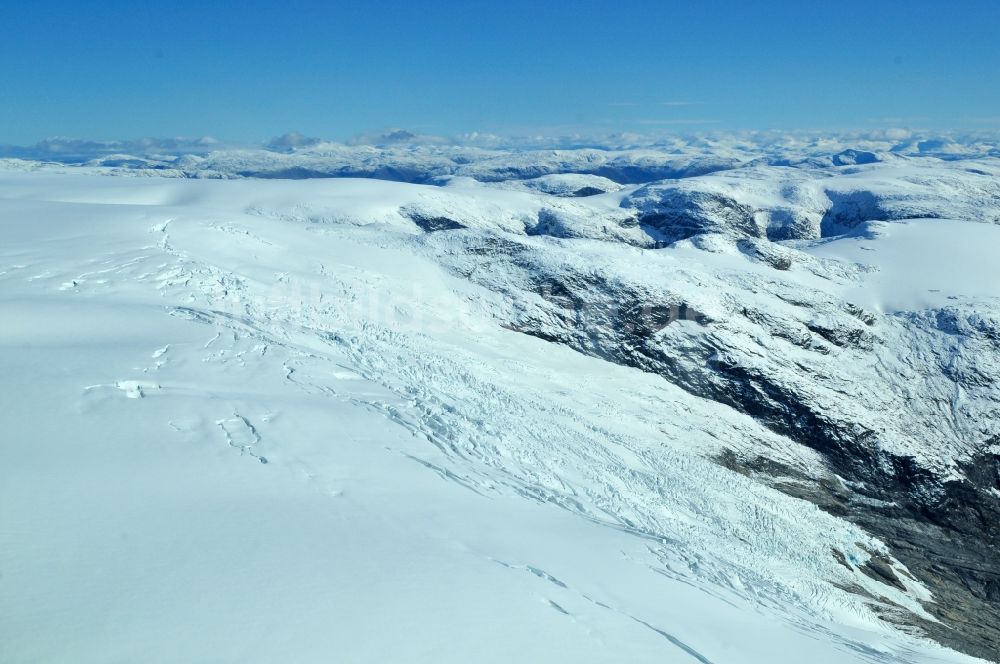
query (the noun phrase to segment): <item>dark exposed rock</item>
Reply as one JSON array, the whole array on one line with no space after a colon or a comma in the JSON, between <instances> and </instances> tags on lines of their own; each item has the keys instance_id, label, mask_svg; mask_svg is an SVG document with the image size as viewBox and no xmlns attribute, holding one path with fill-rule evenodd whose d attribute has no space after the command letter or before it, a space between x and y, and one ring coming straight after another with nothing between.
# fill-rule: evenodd
<instances>
[{"instance_id":1,"label":"dark exposed rock","mask_svg":"<svg viewBox=\"0 0 1000 664\"><path fill-rule=\"evenodd\" d=\"M850 231L867 221L888 218L888 211L882 208L879 200L871 191L858 191L849 193L827 192L832 204L824 215L821 222L821 231L824 236L831 236L841 234Z\"/></svg>"},{"instance_id":2,"label":"dark exposed rock","mask_svg":"<svg viewBox=\"0 0 1000 664\"><path fill-rule=\"evenodd\" d=\"M762 262L778 270L785 271L790 269L793 263L791 255L789 251L769 243L757 243L746 239L742 239L737 242L737 248L743 253L758 262Z\"/></svg>"},{"instance_id":3,"label":"dark exposed rock","mask_svg":"<svg viewBox=\"0 0 1000 664\"><path fill-rule=\"evenodd\" d=\"M645 196L639 192L634 196L634 204L639 205L640 223L659 232L665 242L672 242L688 238L701 233L721 233L738 237L763 237L762 232L756 221L753 208L721 193L682 188L654 187Z\"/></svg>"},{"instance_id":4,"label":"dark exposed rock","mask_svg":"<svg viewBox=\"0 0 1000 664\"><path fill-rule=\"evenodd\" d=\"M546 235L554 237L573 237L573 234L568 226L558 213L548 208L543 208L538 212L537 223L524 229L528 236L540 235Z\"/></svg>"},{"instance_id":5,"label":"dark exposed rock","mask_svg":"<svg viewBox=\"0 0 1000 664\"><path fill-rule=\"evenodd\" d=\"M759 458L743 459L728 450L717 458L720 465L755 477L788 494L810 501L832 514L849 519L885 541L895 558L905 565L914 578L931 590L935 598L924 607L941 622L927 621L907 612L896 611L883 617L893 623L917 627L932 638L951 648L995 662L1000 652L1000 534L1000 497L990 491L1000 485L1000 456L987 452L963 467L967 479L942 484L911 463L902 460L878 483L871 481L848 486L828 481L811 481L777 462ZM876 555L859 569L870 577L902 590L906 586L888 560ZM834 471L859 475L856 466L834 465ZM859 587L852 592L865 594Z\"/></svg>"},{"instance_id":6,"label":"dark exposed rock","mask_svg":"<svg viewBox=\"0 0 1000 664\"><path fill-rule=\"evenodd\" d=\"M507 291L520 305L506 327L604 359L659 375L694 395L733 407L767 428L821 454L829 474L811 478L766 458L721 457L718 462L855 523L886 543L889 553L935 596L925 609L941 622L927 621L880 597L871 598L886 621L920 630L944 645L994 661L1000 648L1000 435L992 433L977 445L981 453L949 475L933 472L913 458L889 451L879 427L825 406L791 376L821 368L797 363L779 367L749 359L759 348L757 339L781 339L818 354L853 353L859 361L876 357L885 320L852 303L810 300L809 294L781 290L777 298L794 307L793 311L763 307L758 299L732 303L731 313L739 320L713 319L698 310L699 304L642 282L619 278L613 273L569 260L564 264L544 262L522 243L507 241L491 251L474 243L465 252L505 261L503 275L517 274L515 290ZM920 357L925 369L973 387L981 380L960 358L962 347L989 353L1000 328L995 320L969 309L953 307L893 318L892 324L945 337L934 354ZM905 589L909 583L902 568L877 555L851 568L893 588ZM770 248L751 237L736 245L754 260L768 260ZM498 287L485 272L476 276L487 287ZM739 352L740 339L749 344L749 355ZM931 448L935 441L923 441L918 447ZM522 301L524 287L533 296ZM760 335L746 321L762 328Z\"/></svg>"},{"instance_id":7,"label":"dark exposed rock","mask_svg":"<svg viewBox=\"0 0 1000 664\"><path fill-rule=\"evenodd\" d=\"M863 573L876 580L891 585L902 591L906 592L906 586L900 580L892 568L891 563L888 559L882 556L874 556L860 568Z\"/></svg>"},{"instance_id":8,"label":"dark exposed rock","mask_svg":"<svg viewBox=\"0 0 1000 664\"><path fill-rule=\"evenodd\" d=\"M401 213L411 220L419 227L426 232L461 229L466 228L462 223L444 216L431 216L410 210Z\"/></svg>"},{"instance_id":9,"label":"dark exposed rock","mask_svg":"<svg viewBox=\"0 0 1000 664\"><path fill-rule=\"evenodd\" d=\"M523 254L526 250L525 246L518 242L507 239L499 235L493 234L484 234L482 238L475 244L469 246L464 250L471 255L503 257L512 258Z\"/></svg>"},{"instance_id":10,"label":"dark exposed rock","mask_svg":"<svg viewBox=\"0 0 1000 664\"><path fill-rule=\"evenodd\" d=\"M869 151L851 149L847 149L832 156L831 160L834 166L856 165L876 163L882 160L878 155Z\"/></svg>"},{"instance_id":11,"label":"dark exposed rock","mask_svg":"<svg viewBox=\"0 0 1000 664\"><path fill-rule=\"evenodd\" d=\"M874 325L877 319L875 315L852 303L847 302L843 306L843 310L847 313L857 318L867 325L870 326Z\"/></svg>"},{"instance_id":12,"label":"dark exposed rock","mask_svg":"<svg viewBox=\"0 0 1000 664\"><path fill-rule=\"evenodd\" d=\"M831 548L831 551L835 559L840 564L852 572L854 569L848 562L843 552L836 548Z\"/></svg>"},{"instance_id":13,"label":"dark exposed rock","mask_svg":"<svg viewBox=\"0 0 1000 664\"><path fill-rule=\"evenodd\" d=\"M874 337L867 329L859 327L850 327L843 325L830 325L816 321L806 322L806 327L832 344L841 347L852 347L865 350L871 350L874 345Z\"/></svg>"},{"instance_id":14,"label":"dark exposed rock","mask_svg":"<svg viewBox=\"0 0 1000 664\"><path fill-rule=\"evenodd\" d=\"M865 222L884 220L898 220L928 218L935 218L940 216L934 205L922 206L911 203L903 204L898 201L885 198L869 190L857 190L844 192L830 191L826 192L831 204L824 214L821 221L821 233L824 237L838 235L851 232Z\"/></svg>"},{"instance_id":15,"label":"dark exposed rock","mask_svg":"<svg viewBox=\"0 0 1000 664\"><path fill-rule=\"evenodd\" d=\"M942 622L929 622L895 607L882 616L893 623L917 627L941 643L972 655L995 660L1000 652L1000 486L1000 455L988 451L964 467L965 480L944 482L910 458L889 454L877 442L878 434L858 423L834 420L795 391L761 371L735 363L716 353L709 337L698 347L663 349L649 340L663 327L678 319L668 309L636 304L602 310L600 316L566 316L562 334L543 331L544 326L527 321L516 329L619 363L657 373L694 394L733 406L770 428L821 453L835 473L849 482L800 477L784 482L795 474L770 460L759 459L744 471L765 477L779 490L815 503L831 513L854 522L886 542L894 556L934 593L935 601L925 608ZM886 559L875 557L859 570L882 582L905 591L906 586ZM814 326L826 338L839 344L865 345L866 327L859 326L846 332ZM710 372L692 372L676 356L702 353ZM569 304L576 300L571 290L583 284L564 285L554 295ZM598 324L615 332L602 336L579 329ZM861 309L850 310L860 323L868 318ZM996 436L984 445L984 450L1000 442ZM590 295L599 284L587 284ZM733 468L732 458L724 463Z\"/></svg>"}]
</instances>

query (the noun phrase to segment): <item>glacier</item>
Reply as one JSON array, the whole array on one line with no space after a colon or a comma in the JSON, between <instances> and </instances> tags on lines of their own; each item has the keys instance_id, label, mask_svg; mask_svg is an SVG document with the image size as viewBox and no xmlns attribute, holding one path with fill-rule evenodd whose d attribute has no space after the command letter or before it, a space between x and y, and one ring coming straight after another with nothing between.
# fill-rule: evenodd
<instances>
[{"instance_id":1,"label":"glacier","mask_svg":"<svg viewBox=\"0 0 1000 664\"><path fill-rule=\"evenodd\" d=\"M0 495L0 657L5 661L387 661L996 662L1000 644L1000 290L1000 164L995 142L859 139L765 142L759 137L665 145L522 147L285 142L270 149L153 147L85 146L62 162L26 151L0 161L1 409L7 428Z\"/></svg>"}]
</instances>

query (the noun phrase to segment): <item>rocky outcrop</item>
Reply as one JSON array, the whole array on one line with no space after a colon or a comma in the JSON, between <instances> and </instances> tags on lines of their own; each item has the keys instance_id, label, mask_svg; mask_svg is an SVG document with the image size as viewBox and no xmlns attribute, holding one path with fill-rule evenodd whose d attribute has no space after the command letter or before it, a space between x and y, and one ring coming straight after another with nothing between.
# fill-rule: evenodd
<instances>
[{"instance_id":1,"label":"rocky outcrop","mask_svg":"<svg viewBox=\"0 0 1000 664\"><path fill-rule=\"evenodd\" d=\"M454 219L444 216L436 216L425 214L415 210L407 210L402 213L422 230L426 232L432 232L444 230L453 230L467 228L464 224Z\"/></svg>"},{"instance_id":2,"label":"rocky outcrop","mask_svg":"<svg viewBox=\"0 0 1000 664\"><path fill-rule=\"evenodd\" d=\"M638 211L640 224L652 231L651 235L666 243L682 240L698 234L711 233L728 234L739 237L760 237L764 235L756 220L753 208L724 193L671 186L652 186L636 192L627 203Z\"/></svg>"},{"instance_id":3,"label":"rocky outcrop","mask_svg":"<svg viewBox=\"0 0 1000 664\"><path fill-rule=\"evenodd\" d=\"M875 534L935 598L925 609L941 622L931 622L898 607L885 613L885 620L918 627L945 645L988 659L1000 650L1000 484L1000 438L968 442L975 414L1000 413L1000 326L992 315L957 306L930 312L885 317L834 297L783 284L779 276L795 269L823 270L801 253L757 237L738 238L731 245L746 262L766 265L777 276L771 281L749 276L690 274L677 267L665 274L626 275L612 258L607 264L582 261L569 249L541 248L523 240L509 240L512 248L498 255L478 246L482 240L466 236L449 247L445 265L469 265L461 256L472 257L476 267L461 270L480 284L503 292L514 304L503 323L506 327L610 361L657 374L692 394L728 406L822 456L830 474L787 481L794 472L764 458L732 457L726 462L787 493L807 499ZM753 213L728 199L696 195L678 195L659 229L679 235L696 230L704 214L731 221L730 229L748 228ZM938 468L908 451L941 447L962 443L975 454L950 468ZM906 587L889 562L875 557L856 571L891 587ZM958 386L973 407L950 422L936 417L945 394ZM978 362L955 360L962 347ZM721 310L712 294L727 293ZM913 348L917 358L896 353Z\"/></svg>"}]
</instances>

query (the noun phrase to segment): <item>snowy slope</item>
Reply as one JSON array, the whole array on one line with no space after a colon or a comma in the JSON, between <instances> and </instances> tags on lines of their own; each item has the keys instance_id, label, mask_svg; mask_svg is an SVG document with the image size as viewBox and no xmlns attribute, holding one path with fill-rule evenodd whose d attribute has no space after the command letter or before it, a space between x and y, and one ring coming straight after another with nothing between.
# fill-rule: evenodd
<instances>
[{"instance_id":1,"label":"snowy slope","mask_svg":"<svg viewBox=\"0 0 1000 664\"><path fill-rule=\"evenodd\" d=\"M998 422L997 275L989 250L1000 238L991 207L970 202L996 189L996 178L927 160L900 171L872 165L848 172L751 166L728 174L623 188L574 176L500 187L455 177L440 187L365 180L188 180L119 178L10 168L0 176L3 415L8 424L1 496L0 658L8 661L225 661L446 661L973 662L899 625L938 625L936 589L874 531L828 508L811 487L856 483L822 445L808 445L795 427L820 415L825 432L865 431L862 463L890 464L905 457L937 478L959 480ZM840 192L868 191L879 204L845 224L849 237L822 231ZM892 223L890 211L906 208L942 218ZM783 469L769 480L742 463L755 458ZM740 394L734 368L760 391ZM807 219L809 232L772 232ZM607 192L567 198L585 184ZM857 488L859 502L881 500Z\"/></svg>"}]
</instances>

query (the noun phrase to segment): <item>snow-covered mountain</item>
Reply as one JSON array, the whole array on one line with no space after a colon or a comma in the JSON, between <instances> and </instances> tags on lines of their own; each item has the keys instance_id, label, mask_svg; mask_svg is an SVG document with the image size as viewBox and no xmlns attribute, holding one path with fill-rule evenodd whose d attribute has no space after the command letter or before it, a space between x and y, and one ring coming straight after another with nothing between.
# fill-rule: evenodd
<instances>
[{"instance_id":1,"label":"snow-covered mountain","mask_svg":"<svg viewBox=\"0 0 1000 664\"><path fill-rule=\"evenodd\" d=\"M295 137L263 150L205 150L41 162L13 153L0 170L0 284L5 462L0 490L0 659L7 661L244 661L943 662L1000 661L1000 262L1000 166L995 143L895 137L861 139L694 139L670 145L514 149L397 138L381 146L338 145Z\"/></svg>"},{"instance_id":2,"label":"snow-covered mountain","mask_svg":"<svg viewBox=\"0 0 1000 664\"><path fill-rule=\"evenodd\" d=\"M755 165L817 169L929 158L948 161L1000 156L1000 137L994 132L939 135L892 129L875 131L825 134L769 132L724 133L695 136L664 135L657 137L637 135L504 137L475 134L453 138L417 135L400 129L343 143L291 133L271 140L265 145L231 145L206 137L97 142L53 137L32 146L0 146L0 158L31 168L41 163L99 167L115 174L207 178L268 178L291 179L346 177L372 178L425 184L447 176L471 177L483 183L571 175L594 175L625 184L643 184L667 178L683 178Z\"/></svg>"}]
</instances>

